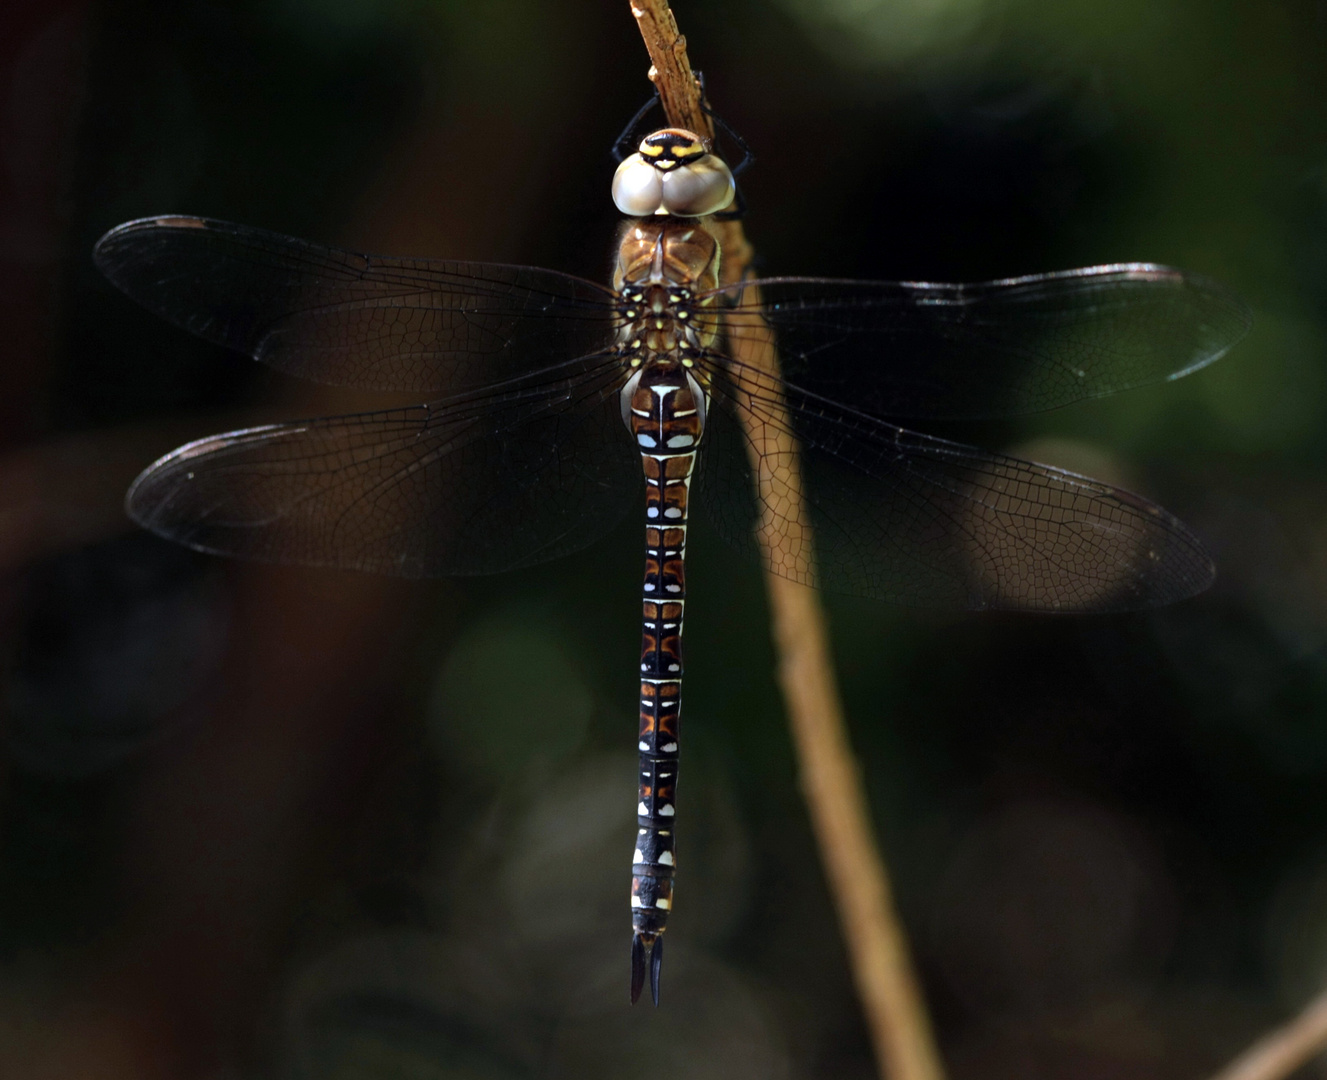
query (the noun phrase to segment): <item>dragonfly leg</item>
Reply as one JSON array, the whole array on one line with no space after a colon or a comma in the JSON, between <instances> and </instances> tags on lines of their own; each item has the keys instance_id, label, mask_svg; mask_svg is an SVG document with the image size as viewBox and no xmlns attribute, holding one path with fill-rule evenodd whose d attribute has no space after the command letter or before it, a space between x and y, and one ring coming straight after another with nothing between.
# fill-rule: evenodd
<instances>
[{"instance_id":1,"label":"dragonfly leg","mask_svg":"<svg viewBox=\"0 0 1327 1080\"><path fill-rule=\"evenodd\" d=\"M710 106L707 99L702 99L701 108L721 132L733 140L743 155L739 162L730 166L730 171L735 178L756 162L756 157L744 139L719 115ZM734 216L730 212L727 216Z\"/></svg>"},{"instance_id":2,"label":"dragonfly leg","mask_svg":"<svg viewBox=\"0 0 1327 1080\"><path fill-rule=\"evenodd\" d=\"M643 118L655 107L661 104L661 99L656 91L646 102L631 119L613 144L612 153L615 161L620 164L625 158L635 151L634 138L638 126Z\"/></svg>"}]
</instances>

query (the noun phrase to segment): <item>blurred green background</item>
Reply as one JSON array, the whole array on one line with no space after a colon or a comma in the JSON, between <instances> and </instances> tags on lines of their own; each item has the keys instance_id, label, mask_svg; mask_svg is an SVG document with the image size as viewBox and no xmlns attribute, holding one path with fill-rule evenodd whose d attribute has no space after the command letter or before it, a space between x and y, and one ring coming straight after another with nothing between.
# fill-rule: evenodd
<instances>
[{"instance_id":1,"label":"blurred green background","mask_svg":"<svg viewBox=\"0 0 1327 1080\"><path fill-rule=\"evenodd\" d=\"M118 504L135 472L180 441L254 420L371 408L370 398L293 383L168 327L117 294L90 266L93 241L120 220L161 212L206 214L361 250L532 263L603 279L616 215L607 196L612 138L648 94L647 59L624 0L353 0L14 2L0 16L0 327L0 568L5 753L0 794L0 1058L2 1075L175 1078L865 1077L874 1072L800 795L773 673L762 581L698 521L693 534L678 899L660 1010L625 1006L641 536L636 519L574 558L504 577L424 583L221 563L132 531ZM1221 572L1210 594L1161 612L1100 618L942 617L827 596L850 727L947 1063L955 1080L1202 1077L1327 985L1327 114L1327 4L1215 0L679 0L675 10L714 103L760 159L743 181L763 272L964 281L1135 259L1171 263L1223 280L1252 303L1256 328L1231 355L1195 377L1026 421L943 432L1115 480L1165 503L1209 543Z\"/></svg>"}]
</instances>

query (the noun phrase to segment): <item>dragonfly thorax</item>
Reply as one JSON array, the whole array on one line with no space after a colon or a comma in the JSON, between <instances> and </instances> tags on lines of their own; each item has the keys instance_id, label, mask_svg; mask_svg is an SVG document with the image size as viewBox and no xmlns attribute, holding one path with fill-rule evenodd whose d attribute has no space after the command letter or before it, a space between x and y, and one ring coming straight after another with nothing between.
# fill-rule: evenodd
<instances>
[{"instance_id":1,"label":"dragonfly thorax","mask_svg":"<svg viewBox=\"0 0 1327 1080\"><path fill-rule=\"evenodd\" d=\"M654 284L681 286L694 292L710 291L717 285L720 253L718 240L703 223L660 220L626 221L619 232L617 253L613 274L613 287L620 292L627 286Z\"/></svg>"},{"instance_id":2,"label":"dragonfly thorax","mask_svg":"<svg viewBox=\"0 0 1327 1080\"><path fill-rule=\"evenodd\" d=\"M713 346L719 329L710 294L717 284L719 245L712 235L699 225L673 222L628 222L621 232L613 281L619 297L617 339L620 351L632 369L651 364L681 364L689 367L696 356Z\"/></svg>"}]
</instances>

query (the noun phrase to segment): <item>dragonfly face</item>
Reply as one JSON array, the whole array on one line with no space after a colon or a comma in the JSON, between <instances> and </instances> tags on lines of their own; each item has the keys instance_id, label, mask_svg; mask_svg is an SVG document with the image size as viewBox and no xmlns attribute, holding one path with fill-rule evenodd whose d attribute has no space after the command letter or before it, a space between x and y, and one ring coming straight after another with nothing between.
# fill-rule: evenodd
<instances>
[{"instance_id":1,"label":"dragonfly face","mask_svg":"<svg viewBox=\"0 0 1327 1080\"><path fill-rule=\"evenodd\" d=\"M642 217L651 215L695 218L721 212L732 204L736 195L736 185L731 171L725 163L710 151L706 142L697 135L683 129L670 128L657 131L643 139L637 152L621 161L613 180L612 193L615 204L623 214Z\"/></svg>"},{"instance_id":2,"label":"dragonfly face","mask_svg":"<svg viewBox=\"0 0 1327 1080\"><path fill-rule=\"evenodd\" d=\"M719 246L702 218L732 203L732 174L695 134L670 128L649 136L613 179L618 207L631 216L619 232L612 288L539 268L360 255L206 218L169 216L132 221L108 232L96 246L96 263L126 293L179 326L290 374L347 387L415 392L430 404L221 433L183 446L146 469L127 494L128 513L147 528L200 550L255 559L373 571L412 577L498 572L542 563L595 542L638 504L643 473L647 554L642 596L638 827L632 873L632 1001L648 979L657 1003L663 932L672 906L687 532L693 500L728 543L757 559L756 520L790 539L772 573L844 592L925 607L1085 613L1148 608L1202 592L1214 577L1212 561L1185 525L1147 499L1070 473L932 437L894 422L1021 415L1184 375L1217 359L1248 330L1245 305L1214 282L1159 265L1121 264L967 285L790 278L719 285ZM782 371L745 367L743 346L772 339ZM800 448L799 483L787 483L787 445Z\"/></svg>"}]
</instances>

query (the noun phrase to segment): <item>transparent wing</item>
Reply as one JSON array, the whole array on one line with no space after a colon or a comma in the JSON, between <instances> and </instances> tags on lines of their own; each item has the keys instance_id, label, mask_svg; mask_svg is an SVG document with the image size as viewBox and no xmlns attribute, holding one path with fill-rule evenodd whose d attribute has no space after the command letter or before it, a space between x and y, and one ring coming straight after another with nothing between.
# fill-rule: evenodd
<instances>
[{"instance_id":1,"label":"transparent wing","mask_svg":"<svg viewBox=\"0 0 1327 1080\"><path fill-rule=\"evenodd\" d=\"M578 278L548 270L495 264L365 256L320 246L264 230L197 217L158 217L129 222L110 231L97 243L93 258L104 274L130 297L178 326L293 375L324 383L370 389L455 394L604 350L611 338L614 297L610 290Z\"/></svg>"},{"instance_id":2,"label":"transparent wing","mask_svg":"<svg viewBox=\"0 0 1327 1080\"><path fill-rule=\"evenodd\" d=\"M1167 511L1138 496L1071 473L912 432L790 388L784 419L766 396L745 393L719 381L706 427L697 480L698 501L729 544L758 557L757 531L763 524L788 538L774 570L783 576L842 592L923 607L1069 612L1111 612L1163 605L1199 593L1213 581L1214 565L1195 537ZM798 464L789 449L790 438L801 446ZM802 497L798 498L794 470L800 468Z\"/></svg>"},{"instance_id":3,"label":"transparent wing","mask_svg":"<svg viewBox=\"0 0 1327 1080\"><path fill-rule=\"evenodd\" d=\"M1187 374L1217 359L1247 332L1251 314L1240 299L1206 278L1151 264L1122 264L968 285L781 278L757 281L761 303L742 284L718 291L737 305L724 314L730 340L761 334L765 321L774 329L786 381L808 392L842 402L873 415L900 418L973 418L1032 413Z\"/></svg>"},{"instance_id":4,"label":"transparent wing","mask_svg":"<svg viewBox=\"0 0 1327 1080\"><path fill-rule=\"evenodd\" d=\"M126 503L131 517L153 532L203 551L273 562L339 567L411 577L482 574L536 564L585 547L614 525L637 498L641 481L639 458L622 424L615 394L622 378L614 363L589 374L579 373L552 383L548 375L497 394L478 394L424 406L266 426L208 437L180 448L148 468L131 487Z\"/></svg>"}]
</instances>

